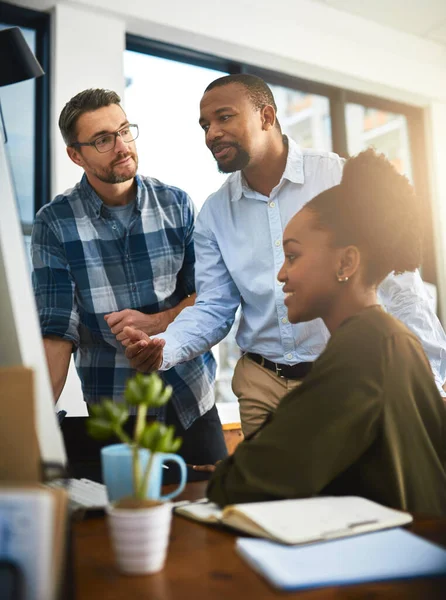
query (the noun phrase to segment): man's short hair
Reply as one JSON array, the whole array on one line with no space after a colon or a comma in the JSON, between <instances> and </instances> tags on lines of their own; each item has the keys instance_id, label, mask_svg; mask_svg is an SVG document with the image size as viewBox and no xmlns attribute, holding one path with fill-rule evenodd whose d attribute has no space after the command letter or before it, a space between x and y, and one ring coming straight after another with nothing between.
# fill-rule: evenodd
<instances>
[{"instance_id":1,"label":"man's short hair","mask_svg":"<svg viewBox=\"0 0 446 600\"><path fill-rule=\"evenodd\" d=\"M251 102L256 109L256 110L260 110L267 105L271 105L274 109L277 116L277 108L273 93L265 81L259 77L254 75L241 73L220 77L209 84L205 90L205 93L217 87L225 86L231 84L238 84L244 87ZM276 116L276 124L279 129L281 128Z\"/></svg>"},{"instance_id":2,"label":"man's short hair","mask_svg":"<svg viewBox=\"0 0 446 600\"><path fill-rule=\"evenodd\" d=\"M59 119L59 127L63 138L67 146L69 146L77 141L76 136L76 127L78 119L82 114L115 104L120 105L121 99L117 93L111 90L96 88L98 89L88 89L79 93L70 100L66 104L61 112Z\"/></svg>"}]
</instances>

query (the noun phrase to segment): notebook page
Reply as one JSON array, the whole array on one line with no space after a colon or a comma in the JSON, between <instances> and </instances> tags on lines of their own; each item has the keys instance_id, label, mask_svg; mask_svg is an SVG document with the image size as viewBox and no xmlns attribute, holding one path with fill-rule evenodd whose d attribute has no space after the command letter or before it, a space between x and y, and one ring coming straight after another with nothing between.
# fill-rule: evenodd
<instances>
[{"instance_id":1,"label":"notebook page","mask_svg":"<svg viewBox=\"0 0 446 600\"><path fill-rule=\"evenodd\" d=\"M346 536L369 531L406 524L412 521L412 517L407 513L391 509L360 497L348 496L350 497L323 497L242 504L227 507L223 513L223 522L234 527L242 528L242 521L247 520L250 526L249 531L253 534L252 526L253 522L261 530L255 534L289 544L307 543L319 540Z\"/></svg>"},{"instance_id":2,"label":"notebook page","mask_svg":"<svg viewBox=\"0 0 446 600\"><path fill-rule=\"evenodd\" d=\"M222 511L217 504L209 502L198 501L175 507L175 512L186 517L202 522L213 523L218 523L221 521Z\"/></svg>"}]
</instances>

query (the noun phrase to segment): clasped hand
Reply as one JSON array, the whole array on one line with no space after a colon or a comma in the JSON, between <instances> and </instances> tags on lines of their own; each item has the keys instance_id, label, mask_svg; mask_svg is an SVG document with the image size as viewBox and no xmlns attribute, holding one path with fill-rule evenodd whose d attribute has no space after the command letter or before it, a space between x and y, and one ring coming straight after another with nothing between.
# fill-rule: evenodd
<instances>
[{"instance_id":1,"label":"clasped hand","mask_svg":"<svg viewBox=\"0 0 446 600\"><path fill-rule=\"evenodd\" d=\"M149 335L155 335L162 332L167 328L168 322L164 322L163 313L154 314L148 315L132 309L126 309L121 311L110 313L104 316L105 320L118 341L125 347L125 354L132 368L145 373L157 370L161 367L163 356L163 348L165 344L164 340L156 339L151 339Z\"/></svg>"}]
</instances>

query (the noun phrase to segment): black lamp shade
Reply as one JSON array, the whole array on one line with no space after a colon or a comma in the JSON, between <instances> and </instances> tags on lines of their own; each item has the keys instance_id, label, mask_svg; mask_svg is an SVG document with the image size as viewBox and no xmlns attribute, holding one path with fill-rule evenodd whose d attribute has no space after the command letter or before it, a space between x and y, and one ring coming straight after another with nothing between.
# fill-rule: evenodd
<instances>
[{"instance_id":1,"label":"black lamp shade","mask_svg":"<svg viewBox=\"0 0 446 600\"><path fill-rule=\"evenodd\" d=\"M26 80L42 76L44 72L25 40L22 33L18 27L9 28L0 31L0 87Z\"/></svg>"}]
</instances>

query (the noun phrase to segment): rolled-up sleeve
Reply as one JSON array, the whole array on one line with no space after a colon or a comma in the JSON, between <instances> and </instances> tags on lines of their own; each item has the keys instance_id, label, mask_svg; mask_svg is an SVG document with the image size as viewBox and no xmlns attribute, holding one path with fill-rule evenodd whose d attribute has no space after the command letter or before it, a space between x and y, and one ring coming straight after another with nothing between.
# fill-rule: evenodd
<instances>
[{"instance_id":1,"label":"rolled-up sleeve","mask_svg":"<svg viewBox=\"0 0 446 600\"><path fill-rule=\"evenodd\" d=\"M442 396L446 395L442 387L446 379L446 335L436 314L431 300L418 270L411 272L407 272L397 275L391 274L384 279L378 289L379 300L387 311L406 325L420 339L431 366L436 384Z\"/></svg>"},{"instance_id":2,"label":"rolled-up sleeve","mask_svg":"<svg viewBox=\"0 0 446 600\"><path fill-rule=\"evenodd\" d=\"M55 336L72 342L77 349L79 343L79 317L75 301L75 287L65 255L63 247L53 229L42 216L37 215L32 231L31 254L33 267L32 280L41 328L42 336Z\"/></svg>"}]
</instances>

